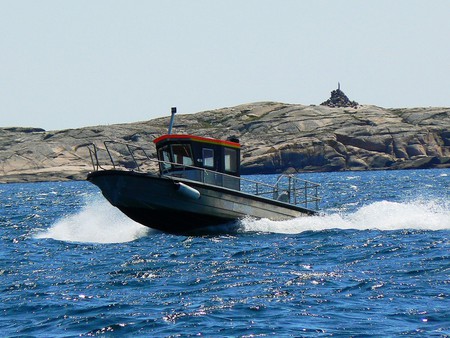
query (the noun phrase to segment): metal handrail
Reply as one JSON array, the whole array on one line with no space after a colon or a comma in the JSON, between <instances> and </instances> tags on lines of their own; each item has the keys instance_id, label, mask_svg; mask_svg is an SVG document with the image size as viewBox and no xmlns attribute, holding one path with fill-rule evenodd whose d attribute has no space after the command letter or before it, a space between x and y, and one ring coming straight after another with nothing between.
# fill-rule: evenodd
<instances>
[{"instance_id":1,"label":"metal handrail","mask_svg":"<svg viewBox=\"0 0 450 338\"><path fill-rule=\"evenodd\" d=\"M166 161L162 161L149 156L144 148L137 146L121 142L108 140L103 142L105 149L101 149L93 143L89 143L78 146L75 150L84 147L88 148L90 157L94 171L103 170L107 170L99 160L99 151L106 151L113 168L115 169L120 168L130 171L129 168L119 166L114 159L112 152L108 145L115 144L125 146L133 162L137 172L145 172L150 173L164 177L177 177L209 184L205 179L209 175L213 175L222 179L235 180L239 180L238 189L254 195L261 196L295 205L302 205L307 209L309 204L313 202L316 210L321 199L318 196L318 190L320 184L298 178L293 175L281 174L273 185L266 183L218 172L208 169ZM142 170L142 165L146 160L156 165L154 171L146 171ZM144 160L140 164L135 156L136 151L141 151L144 155ZM199 172L198 179L189 178L187 172L192 173ZM164 167L177 168L177 171L166 169ZM160 170L155 170L157 166Z\"/></svg>"},{"instance_id":2,"label":"metal handrail","mask_svg":"<svg viewBox=\"0 0 450 338\"><path fill-rule=\"evenodd\" d=\"M306 208L309 202L315 202L315 208L318 209L318 204L321 200L318 196L318 189L320 186L320 184L311 181L300 179L291 174L281 174L278 178L275 184L279 190L289 191L289 199L293 198L292 204L304 204ZM282 181L287 179L287 189L283 187L283 182L285 187L286 184ZM313 189L313 193L308 193L309 189ZM299 198L302 201L298 201Z\"/></svg>"},{"instance_id":3,"label":"metal handrail","mask_svg":"<svg viewBox=\"0 0 450 338\"><path fill-rule=\"evenodd\" d=\"M98 152L97 146L93 143L84 143L86 144L82 144L75 147L75 152L79 150L77 149L83 148L87 148L89 152L90 157L92 166L93 166L93 170L96 171L101 167L97 156ZM94 159L95 156L95 161Z\"/></svg>"}]
</instances>

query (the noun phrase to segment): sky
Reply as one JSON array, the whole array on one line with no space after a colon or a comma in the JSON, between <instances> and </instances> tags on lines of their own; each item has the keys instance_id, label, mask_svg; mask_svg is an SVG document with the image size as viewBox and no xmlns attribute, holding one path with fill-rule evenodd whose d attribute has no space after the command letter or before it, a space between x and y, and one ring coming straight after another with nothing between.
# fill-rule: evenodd
<instances>
[{"instance_id":1,"label":"sky","mask_svg":"<svg viewBox=\"0 0 450 338\"><path fill-rule=\"evenodd\" d=\"M318 104L328 99L338 83L352 101L389 108L412 107L450 107L450 0L141 0L0 0L0 127L23 126L53 130L142 121L170 115L170 108L175 105L180 113L191 113L261 101L273 101L303 105Z\"/></svg>"}]
</instances>

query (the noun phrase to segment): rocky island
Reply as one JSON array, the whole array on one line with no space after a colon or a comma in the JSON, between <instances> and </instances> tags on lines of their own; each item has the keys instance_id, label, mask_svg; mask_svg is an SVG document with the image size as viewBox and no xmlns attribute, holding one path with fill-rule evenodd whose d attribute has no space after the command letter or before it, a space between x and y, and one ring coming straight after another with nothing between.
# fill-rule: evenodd
<instances>
[{"instance_id":1,"label":"rocky island","mask_svg":"<svg viewBox=\"0 0 450 338\"><path fill-rule=\"evenodd\" d=\"M174 133L193 133L201 136L221 138L232 136L239 138L242 145L242 174L320 171L430 168L450 168L450 108L408 108L388 109L370 105L360 105L353 101L344 106L334 103L332 98L321 105L307 105L266 102L253 103L192 114L180 114L175 117ZM141 122L54 131L47 131L37 128L0 128L0 182L25 182L85 179L86 175L92 168L88 155L76 149L78 145L91 142L101 145L104 140L115 140L134 144L154 152L153 139L167 132L169 116Z\"/></svg>"}]
</instances>

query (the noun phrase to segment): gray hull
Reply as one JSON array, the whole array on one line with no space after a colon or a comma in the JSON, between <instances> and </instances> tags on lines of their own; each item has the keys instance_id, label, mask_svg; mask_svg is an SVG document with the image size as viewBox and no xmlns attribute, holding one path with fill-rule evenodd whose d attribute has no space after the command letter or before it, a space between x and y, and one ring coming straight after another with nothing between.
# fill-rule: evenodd
<instances>
[{"instance_id":1,"label":"gray hull","mask_svg":"<svg viewBox=\"0 0 450 338\"><path fill-rule=\"evenodd\" d=\"M99 187L106 199L114 206L118 208L130 218L146 226L170 233L187 233L207 227L222 225L230 222L234 222L248 216L256 218L267 218L273 220L283 220L315 214L315 211L289 204L249 194L239 191L212 185L180 179L173 177L169 178L133 172L113 170L92 172L88 176L88 180ZM179 189L181 183L196 190L200 195L186 193Z\"/></svg>"}]
</instances>

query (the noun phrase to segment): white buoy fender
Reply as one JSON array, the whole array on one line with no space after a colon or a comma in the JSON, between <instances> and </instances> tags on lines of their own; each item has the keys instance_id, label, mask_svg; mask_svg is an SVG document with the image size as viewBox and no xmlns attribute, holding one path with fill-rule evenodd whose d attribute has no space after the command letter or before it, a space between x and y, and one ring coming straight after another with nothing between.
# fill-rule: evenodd
<instances>
[{"instance_id":1,"label":"white buoy fender","mask_svg":"<svg viewBox=\"0 0 450 338\"><path fill-rule=\"evenodd\" d=\"M201 195L199 191L183 183L179 182L177 182L176 184L175 182L176 191L182 195L189 198L194 199L199 199Z\"/></svg>"}]
</instances>

